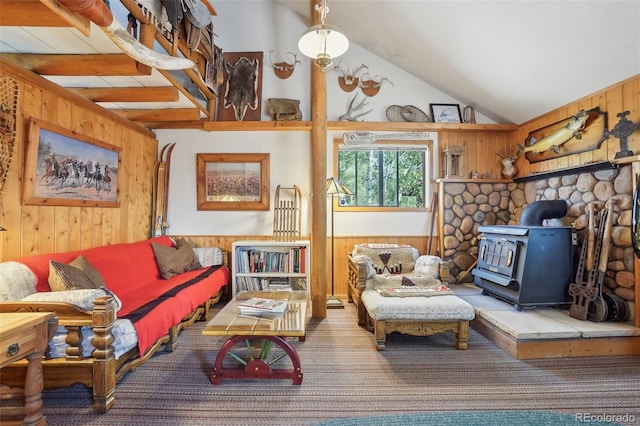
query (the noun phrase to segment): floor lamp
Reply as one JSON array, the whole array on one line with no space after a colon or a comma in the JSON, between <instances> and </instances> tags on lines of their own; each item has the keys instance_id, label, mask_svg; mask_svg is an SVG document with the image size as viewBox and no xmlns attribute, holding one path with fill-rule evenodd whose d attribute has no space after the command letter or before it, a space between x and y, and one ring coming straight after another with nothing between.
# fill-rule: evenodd
<instances>
[{"instance_id":1,"label":"floor lamp","mask_svg":"<svg viewBox=\"0 0 640 426\"><path fill-rule=\"evenodd\" d=\"M343 195L349 195L354 194L336 178L332 177L326 180L326 194L331 197L331 261L331 296L327 299L326 306L328 308L344 308L343 302L334 295L334 283L335 285L334 276L334 270L335 272L334 262L334 197L340 197Z\"/></svg>"}]
</instances>

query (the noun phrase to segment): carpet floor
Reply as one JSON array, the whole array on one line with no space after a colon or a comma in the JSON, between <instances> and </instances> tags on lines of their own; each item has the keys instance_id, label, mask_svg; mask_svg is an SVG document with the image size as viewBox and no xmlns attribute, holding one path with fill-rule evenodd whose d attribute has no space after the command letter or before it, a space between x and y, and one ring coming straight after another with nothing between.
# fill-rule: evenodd
<instances>
[{"instance_id":1,"label":"carpet floor","mask_svg":"<svg viewBox=\"0 0 640 426\"><path fill-rule=\"evenodd\" d=\"M292 385L291 380L224 380L220 386L212 385L209 378L216 354L225 339L200 335L205 323L197 323L180 333L177 350L172 353L160 353L122 379L117 385L115 405L105 415L92 412L90 391L81 386L45 391L43 409L50 425L311 425L330 420L353 418L336 424L359 424L356 418L371 416L393 417L425 413L449 413L454 420L456 413L479 413L493 411L552 413L591 419L590 423L601 420L623 424L640 422L640 356L629 356L527 360L516 360L475 331L470 329L469 350L456 350L453 334L419 337L393 334L388 337L386 351L376 352L372 333L357 326L355 308L348 304L345 309L329 310L324 320L311 320L305 342L291 341L300 355L304 377L302 386ZM497 418L484 424L504 424Z\"/></svg>"}]
</instances>

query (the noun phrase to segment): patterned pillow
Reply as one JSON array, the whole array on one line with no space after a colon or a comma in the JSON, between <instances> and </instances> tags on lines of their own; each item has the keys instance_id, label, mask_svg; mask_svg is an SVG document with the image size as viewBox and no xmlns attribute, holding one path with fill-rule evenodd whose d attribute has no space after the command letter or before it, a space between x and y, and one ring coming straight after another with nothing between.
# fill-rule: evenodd
<instances>
[{"instance_id":1,"label":"patterned pillow","mask_svg":"<svg viewBox=\"0 0 640 426\"><path fill-rule=\"evenodd\" d=\"M157 262L160 270L161 277L167 279L185 272L201 268L199 261L190 245L183 239L179 239L174 247L170 247L155 243L151 243L154 253Z\"/></svg>"},{"instance_id":2,"label":"patterned pillow","mask_svg":"<svg viewBox=\"0 0 640 426\"><path fill-rule=\"evenodd\" d=\"M221 265L223 264L223 254L221 249L217 247L197 247L192 249L197 257L202 267Z\"/></svg>"},{"instance_id":3,"label":"patterned pillow","mask_svg":"<svg viewBox=\"0 0 640 426\"><path fill-rule=\"evenodd\" d=\"M48 281L50 287L52 291L61 291L83 289L92 289L99 288L99 285L96 285L83 270L69 264L61 263L50 259L50 267Z\"/></svg>"},{"instance_id":4,"label":"patterned pillow","mask_svg":"<svg viewBox=\"0 0 640 426\"><path fill-rule=\"evenodd\" d=\"M69 265L73 266L83 271L92 282L94 284L94 288L104 287L105 283L103 278L101 274L83 255L79 255L76 259L69 263Z\"/></svg>"},{"instance_id":5,"label":"patterned pillow","mask_svg":"<svg viewBox=\"0 0 640 426\"><path fill-rule=\"evenodd\" d=\"M360 255L368 255L372 262L377 274L393 275L410 273L414 269L415 261L418 256L418 250L412 246L401 244L374 244L373 243L356 245L353 252L353 256Z\"/></svg>"}]
</instances>

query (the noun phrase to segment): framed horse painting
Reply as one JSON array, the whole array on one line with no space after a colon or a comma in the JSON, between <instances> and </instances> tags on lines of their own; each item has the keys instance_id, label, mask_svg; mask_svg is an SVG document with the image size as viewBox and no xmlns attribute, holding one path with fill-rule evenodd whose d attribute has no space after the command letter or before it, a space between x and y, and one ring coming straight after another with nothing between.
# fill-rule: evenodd
<instances>
[{"instance_id":1,"label":"framed horse painting","mask_svg":"<svg viewBox=\"0 0 640 426\"><path fill-rule=\"evenodd\" d=\"M98 140L31 117L29 124L25 164L25 175L23 181L23 204L31 205L106 207L119 207L118 190L118 176L120 161L119 154L122 149Z\"/></svg>"}]
</instances>

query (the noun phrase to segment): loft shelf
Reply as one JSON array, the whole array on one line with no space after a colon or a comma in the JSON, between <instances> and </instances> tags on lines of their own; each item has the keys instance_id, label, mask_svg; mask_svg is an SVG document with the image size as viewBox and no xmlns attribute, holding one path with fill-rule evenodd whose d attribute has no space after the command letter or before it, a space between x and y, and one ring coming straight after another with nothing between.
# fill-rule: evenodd
<instances>
[{"instance_id":1,"label":"loft shelf","mask_svg":"<svg viewBox=\"0 0 640 426\"><path fill-rule=\"evenodd\" d=\"M487 124L449 123L386 122L364 122L330 121L326 124L329 131L398 131L417 132L424 131L445 132L449 131L462 132L480 132L484 131L506 133L516 131L518 126L514 124ZM152 129L199 129L207 131L310 131L312 127L311 121L244 121L240 122L234 121L201 121L176 121L154 122L140 122L143 126Z\"/></svg>"},{"instance_id":2,"label":"loft shelf","mask_svg":"<svg viewBox=\"0 0 640 426\"><path fill-rule=\"evenodd\" d=\"M601 161L587 164L549 171L534 173L525 176L513 178L513 181L517 183L526 182L568 175L577 174L594 171L608 169L614 169L620 166L608 161Z\"/></svg>"}]
</instances>

